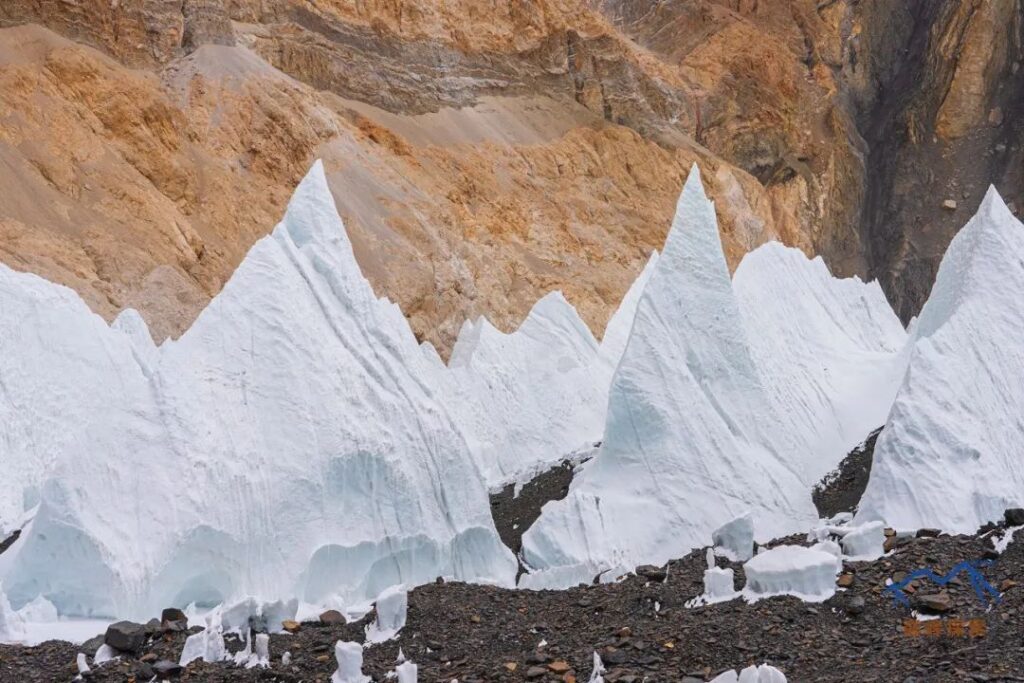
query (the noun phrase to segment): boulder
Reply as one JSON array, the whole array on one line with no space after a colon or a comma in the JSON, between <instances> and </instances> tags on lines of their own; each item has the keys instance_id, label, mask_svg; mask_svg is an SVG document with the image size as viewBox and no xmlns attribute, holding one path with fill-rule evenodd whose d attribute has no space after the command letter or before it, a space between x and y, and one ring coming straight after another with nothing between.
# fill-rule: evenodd
<instances>
[{"instance_id":1,"label":"boulder","mask_svg":"<svg viewBox=\"0 0 1024 683\"><path fill-rule=\"evenodd\" d=\"M338 610L330 609L320 614L319 619L320 623L330 625L346 624L346 619Z\"/></svg>"},{"instance_id":2,"label":"boulder","mask_svg":"<svg viewBox=\"0 0 1024 683\"><path fill-rule=\"evenodd\" d=\"M636 572L639 575L651 581L662 582L667 578L667 571L665 568L652 565L644 565L637 567Z\"/></svg>"},{"instance_id":3,"label":"boulder","mask_svg":"<svg viewBox=\"0 0 1024 683\"><path fill-rule=\"evenodd\" d=\"M1004 519L1007 526L1024 526L1024 508L1009 508L1004 513Z\"/></svg>"},{"instance_id":4,"label":"boulder","mask_svg":"<svg viewBox=\"0 0 1024 683\"><path fill-rule=\"evenodd\" d=\"M153 664L152 667L156 674L161 677L172 676L176 676L182 674L183 668L178 663L168 660L161 660Z\"/></svg>"},{"instance_id":5,"label":"boulder","mask_svg":"<svg viewBox=\"0 0 1024 683\"><path fill-rule=\"evenodd\" d=\"M104 636L104 643L121 652L136 652L141 648L146 639L146 629L144 625L128 621L121 621L110 625Z\"/></svg>"},{"instance_id":6,"label":"boulder","mask_svg":"<svg viewBox=\"0 0 1024 683\"><path fill-rule=\"evenodd\" d=\"M170 631L183 631L188 629L188 618L183 611L177 608L167 608L162 611L160 622L163 629Z\"/></svg>"},{"instance_id":7,"label":"boulder","mask_svg":"<svg viewBox=\"0 0 1024 683\"><path fill-rule=\"evenodd\" d=\"M947 592L942 591L935 594L919 595L915 595L913 599L914 606L924 611L934 613L944 613L952 610L952 600Z\"/></svg>"}]
</instances>

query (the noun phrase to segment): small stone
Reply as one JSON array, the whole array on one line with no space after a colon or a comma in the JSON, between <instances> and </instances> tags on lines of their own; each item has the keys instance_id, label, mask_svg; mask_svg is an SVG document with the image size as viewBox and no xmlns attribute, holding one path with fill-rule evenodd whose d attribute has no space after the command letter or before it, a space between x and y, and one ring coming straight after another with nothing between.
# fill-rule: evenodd
<instances>
[{"instance_id":1,"label":"small stone","mask_svg":"<svg viewBox=\"0 0 1024 683\"><path fill-rule=\"evenodd\" d=\"M941 532L939 529L928 528L918 529L916 536L918 538L931 538L939 536Z\"/></svg>"},{"instance_id":2,"label":"small stone","mask_svg":"<svg viewBox=\"0 0 1024 683\"><path fill-rule=\"evenodd\" d=\"M478 624L481 622L481 617L478 615L476 615L475 614L470 617L470 621L473 623Z\"/></svg>"},{"instance_id":3,"label":"small stone","mask_svg":"<svg viewBox=\"0 0 1024 683\"><path fill-rule=\"evenodd\" d=\"M883 531L885 537L895 537L896 533L895 529L891 528L885 528Z\"/></svg>"},{"instance_id":4,"label":"small stone","mask_svg":"<svg viewBox=\"0 0 1024 683\"><path fill-rule=\"evenodd\" d=\"M952 199L946 199L942 204L942 208L952 211L956 210L958 205L956 201Z\"/></svg>"},{"instance_id":5,"label":"small stone","mask_svg":"<svg viewBox=\"0 0 1024 683\"><path fill-rule=\"evenodd\" d=\"M637 567L636 572L639 575L651 581L662 582L667 578L667 570L664 568L651 565L644 565Z\"/></svg>"},{"instance_id":6,"label":"small stone","mask_svg":"<svg viewBox=\"0 0 1024 683\"><path fill-rule=\"evenodd\" d=\"M563 683L576 683L576 678L574 674L570 672L568 672L563 675L562 679Z\"/></svg>"},{"instance_id":7,"label":"small stone","mask_svg":"<svg viewBox=\"0 0 1024 683\"><path fill-rule=\"evenodd\" d=\"M865 599L861 596L855 596L847 603L846 610L848 614L857 615L863 613L866 603Z\"/></svg>"},{"instance_id":8,"label":"small stone","mask_svg":"<svg viewBox=\"0 0 1024 683\"><path fill-rule=\"evenodd\" d=\"M345 624L346 621L343 615L337 610L329 609L319 615L319 621L323 624L332 625Z\"/></svg>"},{"instance_id":9,"label":"small stone","mask_svg":"<svg viewBox=\"0 0 1024 683\"><path fill-rule=\"evenodd\" d=\"M1019 583L1011 579L1006 579L1001 582L1000 587L1000 592L1005 592L1013 588Z\"/></svg>"},{"instance_id":10,"label":"small stone","mask_svg":"<svg viewBox=\"0 0 1024 683\"><path fill-rule=\"evenodd\" d=\"M555 661L548 664L548 669L553 672L559 674L565 673L571 669L570 665L566 661L558 660L560 661Z\"/></svg>"},{"instance_id":11,"label":"small stone","mask_svg":"<svg viewBox=\"0 0 1024 683\"><path fill-rule=\"evenodd\" d=\"M532 679L541 677L546 675L547 669L543 667L537 666L533 666L528 669L525 674L527 679Z\"/></svg>"},{"instance_id":12,"label":"small stone","mask_svg":"<svg viewBox=\"0 0 1024 683\"><path fill-rule=\"evenodd\" d=\"M626 638L630 637L632 634L631 628L627 626L620 629L617 633L618 636Z\"/></svg>"},{"instance_id":13,"label":"small stone","mask_svg":"<svg viewBox=\"0 0 1024 683\"><path fill-rule=\"evenodd\" d=\"M153 670L160 676L176 676L182 674L183 668L178 663L170 660L161 660L152 665Z\"/></svg>"},{"instance_id":14,"label":"small stone","mask_svg":"<svg viewBox=\"0 0 1024 683\"><path fill-rule=\"evenodd\" d=\"M944 591L936 594L920 595L914 595L913 602L915 606L925 611L936 613L944 613L952 610L952 602L948 593Z\"/></svg>"},{"instance_id":15,"label":"small stone","mask_svg":"<svg viewBox=\"0 0 1024 683\"><path fill-rule=\"evenodd\" d=\"M162 624L166 624L170 622L183 622L187 624L188 619L184 612L177 608L167 608L162 611L160 620Z\"/></svg>"},{"instance_id":16,"label":"small stone","mask_svg":"<svg viewBox=\"0 0 1024 683\"><path fill-rule=\"evenodd\" d=\"M852 586L854 582L854 575L849 573L844 573L838 578L837 582L837 586L845 588L848 588Z\"/></svg>"},{"instance_id":17,"label":"small stone","mask_svg":"<svg viewBox=\"0 0 1024 683\"><path fill-rule=\"evenodd\" d=\"M512 661L504 663L504 668L510 672L514 672L518 669L518 664Z\"/></svg>"},{"instance_id":18,"label":"small stone","mask_svg":"<svg viewBox=\"0 0 1024 683\"><path fill-rule=\"evenodd\" d=\"M1004 513L1004 520L1007 526L1020 526L1024 525L1024 508L1009 508Z\"/></svg>"},{"instance_id":19,"label":"small stone","mask_svg":"<svg viewBox=\"0 0 1024 683\"><path fill-rule=\"evenodd\" d=\"M317 662L326 662L330 660L332 658L328 655L324 654L316 657Z\"/></svg>"},{"instance_id":20,"label":"small stone","mask_svg":"<svg viewBox=\"0 0 1024 683\"><path fill-rule=\"evenodd\" d=\"M284 620L282 623L282 628L286 631L293 634L298 633L301 629L301 624L293 620Z\"/></svg>"},{"instance_id":21,"label":"small stone","mask_svg":"<svg viewBox=\"0 0 1024 683\"><path fill-rule=\"evenodd\" d=\"M144 625L128 621L122 621L110 625L105 633L104 642L111 647L122 652L134 652L140 649L146 640L146 630Z\"/></svg>"},{"instance_id":22,"label":"small stone","mask_svg":"<svg viewBox=\"0 0 1024 683\"><path fill-rule=\"evenodd\" d=\"M147 663L156 661L158 658L156 654L151 652L144 655L140 658L140 662L147 662Z\"/></svg>"}]
</instances>

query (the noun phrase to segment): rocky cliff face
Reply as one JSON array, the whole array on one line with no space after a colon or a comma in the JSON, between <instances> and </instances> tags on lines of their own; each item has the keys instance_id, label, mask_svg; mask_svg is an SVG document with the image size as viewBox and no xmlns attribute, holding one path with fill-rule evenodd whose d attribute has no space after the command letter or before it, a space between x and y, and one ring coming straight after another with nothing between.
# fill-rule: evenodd
<instances>
[{"instance_id":1,"label":"rocky cliff face","mask_svg":"<svg viewBox=\"0 0 1024 683\"><path fill-rule=\"evenodd\" d=\"M180 0L7 0L0 10L0 154L0 259L74 287L107 318L128 305L140 309L159 338L179 334L232 271L253 241L273 227L294 184L315 157L322 157L362 265L379 293L397 299L420 335L447 349L463 319L483 312L507 329L547 290L560 288L598 330L652 249L661 245L686 169L699 160L717 207L732 265L751 247L773 237L825 257L836 272L877 275L906 314L913 311L960 216L940 208L946 194L968 208L992 179L1011 200L1021 186L1017 75L1021 33L1019 0L876 2L797 0L560 0L493 2L489 0L326 0Z\"/></svg>"}]
</instances>

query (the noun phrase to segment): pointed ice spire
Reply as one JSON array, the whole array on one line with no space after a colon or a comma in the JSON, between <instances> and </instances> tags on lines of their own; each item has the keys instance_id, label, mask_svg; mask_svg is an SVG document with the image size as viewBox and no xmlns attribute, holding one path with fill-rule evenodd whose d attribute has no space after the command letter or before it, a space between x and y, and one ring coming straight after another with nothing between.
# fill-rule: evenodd
<instances>
[{"instance_id":1,"label":"pointed ice spire","mask_svg":"<svg viewBox=\"0 0 1024 683\"><path fill-rule=\"evenodd\" d=\"M755 366L719 237L714 206L705 194L695 166L682 192L669 236L639 301L632 330L610 388L603 443L598 454L574 481L568 497L545 506L544 514L523 536L523 554L528 564L539 569L536 586L591 576L607 570L610 576L643 563L659 564L706 542L709 533L748 509L758 509L761 533L772 534L814 518L813 506L804 484L783 455L794 451L794 440L778 429L779 421Z\"/></svg>"},{"instance_id":2,"label":"pointed ice spire","mask_svg":"<svg viewBox=\"0 0 1024 683\"><path fill-rule=\"evenodd\" d=\"M341 223L334 201L327 182L322 160L316 159L290 199L282 224L296 245L300 247L312 242L324 242L347 237L343 228L335 230Z\"/></svg>"},{"instance_id":3,"label":"pointed ice spire","mask_svg":"<svg viewBox=\"0 0 1024 683\"><path fill-rule=\"evenodd\" d=\"M956 532L971 532L987 522L1000 520L1005 509L1024 505L1024 475L1020 455L1021 415L1024 411L1024 359L1020 352L1020 333L1024 326L1024 225L1013 216L994 187L990 187L974 217L955 235L942 259L933 288L913 331L908 368L885 427L876 444L871 475L857 514L858 522L881 520L895 528L933 527Z\"/></svg>"}]
</instances>

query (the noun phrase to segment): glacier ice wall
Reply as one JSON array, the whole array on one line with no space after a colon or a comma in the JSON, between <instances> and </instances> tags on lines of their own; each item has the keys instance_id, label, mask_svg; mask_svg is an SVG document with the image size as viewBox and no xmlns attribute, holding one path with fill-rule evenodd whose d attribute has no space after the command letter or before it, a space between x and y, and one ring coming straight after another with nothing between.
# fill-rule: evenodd
<instances>
[{"instance_id":1,"label":"glacier ice wall","mask_svg":"<svg viewBox=\"0 0 1024 683\"><path fill-rule=\"evenodd\" d=\"M438 366L418 346L401 312L392 302L376 298L358 268L318 162L298 187L282 222L253 248L221 292L181 338L154 348L139 318L126 313L110 328L70 290L0 266L0 363L4 400L0 402L0 467L18 480L17 493L0 499L2 519L12 520L39 501L34 518L4 559L4 586L15 605L45 595L63 614L148 615L167 604L214 603L236 596L321 598L334 592L354 601L366 600L395 583L416 584L441 575L511 584L517 565L494 531L484 485L464 438L437 387Z\"/></svg>"},{"instance_id":2,"label":"glacier ice wall","mask_svg":"<svg viewBox=\"0 0 1024 683\"><path fill-rule=\"evenodd\" d=\"M709 542L712 530L751 509L755 513L759 539L788 533L817 519L809 494L816 477L832 468L870 427L885 420L885 394L895 392L904 332L876 286L854 280L836 284L820 261L811 261L795 250L771 244L749 255L730 282L713 210L695 166L682 192L666 245L640 298L629 339L611 385L604 439L600 452L575 479L566 498L546 505L538 522L523 536L524 558L534 570L522 583L534 587L568 585L605 572L610 576L646 562L660 563ZM863 411L856 404L872 393L884 406ZM820 355L838 332L843 341L839 349Z\"/></svg>"},{"instance_id":3,"label":"glacier ice wall","mask_svg":"<svg viewBox=\"0 0 1024 683\"><path fill-rule=\"evenodd\" d=\"M994 188L990 188L975 216L955 236L941 262L933 289L912 331L909 365L886 425L876 444L871 475L857 515L858 520L883 520L892 527L911 529L933 527L955 532L971 533L986 522L1001 519L1005 508L1024 506L1024 459L1021 455L1021 439L1024 429L1024 349L1018 341L1024 326L1024 225L1013 216Z\"/></svg>"},{"instance_id":4,"label":"glacier ice wall","mask_svg":"<svg viewBox=\"0 0 1024 683\"><path fill-rule=\"evenodd\" d=\"M856 277L844 279L833 277L821 257L809 259L800 251L771 241L749 253L740 263L733 277L733 288L750 341L750 348L770 401L776 409L776 417L787 432L797 435L803 447L786 454L787 460L798 468L804 482L814 485L869 433L884 424L905 370L907 334L876 280L866 284Z\"/></svg>"}]
</instances>

